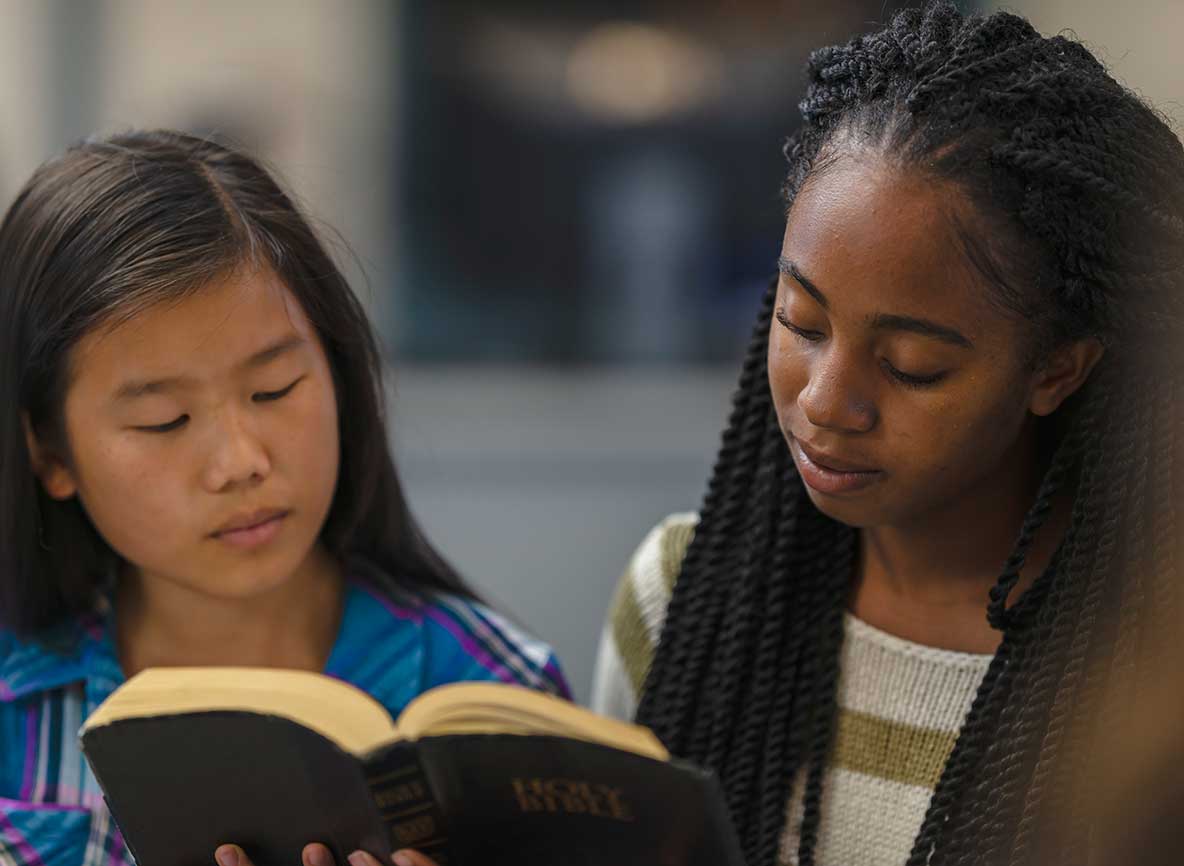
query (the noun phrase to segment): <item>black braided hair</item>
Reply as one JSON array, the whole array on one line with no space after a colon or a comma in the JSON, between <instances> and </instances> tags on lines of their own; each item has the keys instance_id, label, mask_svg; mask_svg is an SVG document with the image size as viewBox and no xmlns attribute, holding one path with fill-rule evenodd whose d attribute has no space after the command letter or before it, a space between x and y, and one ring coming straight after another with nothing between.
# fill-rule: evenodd
<instances>
[{"instance_id":1,"label":"black braided hair","mask_svg":"<svg viewBox=\"0 0 1184 866\"><path fill-rule=\"evenodd\" d=\"M1168 621L1179 602L1173 482L1179 466L1182 365L1174 351L1184 328L1184 149L1164 120L1112 79L1085 47L1063 36L1044 38L1017 16L964 17L947 2L900 13L886 29L812 54L801 131L787 143L787 209L808 177L848 146L872 148L896 164L953 184L971 205L978 227L958 226L967 258L989 278L1000 306L1035 323L1037 354L1073 338L1098 337L1108 349L1083 390L1057 413L1058 440L1037 496L986 605L986 615L1003 637L939 780L908 865L1024 863L1044 815L1073 822L1076 808L1064 780L1081 771L1090 747L1074 718L1089 714L1109 681L1136 681L1139 635L1156 621ZM812 865L821 817L821 791L835 724L843 609L855 568L856 531L817 512L794 469L772 409L765 356L775 287L770 287L761 307L696 532L682 567L638 713L673 751L718 771L750 866L776 862L793 779L804 778L804 818L798 834L800 863ZM1060 490L1072 494L1069 526L1049 566L1018 600L1010 597L1026 555ZM1063 863L1080 863L1088 833L1057 855Z\"/></svg>"}]
</instances>

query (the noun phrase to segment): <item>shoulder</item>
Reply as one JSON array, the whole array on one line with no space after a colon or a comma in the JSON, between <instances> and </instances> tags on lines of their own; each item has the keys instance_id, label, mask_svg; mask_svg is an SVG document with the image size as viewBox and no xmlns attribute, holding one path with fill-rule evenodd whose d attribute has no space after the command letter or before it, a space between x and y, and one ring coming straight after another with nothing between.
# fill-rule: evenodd
<instances>
[{"instance_id":1,"label":"shoulder","mask_svg":"<svg viewBox=\"0 0 1184 866\"><path fill-rule=\"evenodd\" d=\"M647 643L655 645L664 623L667 605L698 522L698 515L694 513L677 513L664 519L647 534L630 559L617 585L610 609L610 623L625 645L632 645L643 633Z\"/></svg>"},{"instance_id":2,"label":"shoulder","mask_svg":"<svg viewBox=\"0 0 1184 866\"><path fill-rule=\"evenodd\" d=\"M683 559L694 535L700 517L693 511L668 515L648 533L635 551L626 568L623 578L630 578L634 584L649 591L661 591L668 597L680 572Z\"/></svg>"},{"instance_id":3,"label":"shoulder","mask_svg":"<svg viewBox=\"0 0 1184 866\"><path fill-rule=\"evenodd\" d=\"M515 684L568 697L571 693L551 647L481 602L452 594L436 594L426 598L421 609L427 655L425 659L426 688L450 682L473 680L491 680Z\"/></svg>"},{"instance_id":4,"label":"shoulder","mask_svg":"<svg viewBox=\"0 0 1184 866\"><path fill-rule=\"evenodd\" d=\"M45 864L98 862L100 856L115 866L132 863L130 858L108 833L95 833L94 815L105 815L100 794L78 748L77 732L87 712L86 683L69 657L61 657L50 650L0 631L0 737L0 864Z\"/></svg>"},{"instance_id":5,"label":"shoulder","mask_svg":"<svg viewBox=\"0 0 1184 866\"><path fill-rule=\"evenodd\" d=\"M102 639L101 627L97 617L87 616L63 623L32 638L22 638L5 629L0 629L0 706L12 701L57 689L69 683L87 678L84 660L88 642L93 643Z\"/></svg>"},{"instance_id":6,"label":"shoulder","mask_svg":"<svg viewBox=\"0 0 1184 866\"><path fill-rule=\"evenodd\" d=\"M14 802L40 800L48 790L44 785L34 786L32 780L41 766L52 768L61 765L60 757L72 755L76 748L75 731L68 730L70 720L81 721L85 710L83 698L86 673L81 657L82 651L69 629L60 628L34 639L22 639L5 630L0 630L0 798Z\"/></svg>"},{"instance_id":7,"label":"shoulder","mask_svg":"<svg viewBox=\"0 0 1184 866\"><path fill-rule=\"evenodd\" d=\"M595 677L593 703L595 709L619 716L631 715L649 669L664 623L671 594L698 522L696 513L677 513L666 517L646 535L629 560L616 586L603 630Z\"/></svg>"}]
</instances>

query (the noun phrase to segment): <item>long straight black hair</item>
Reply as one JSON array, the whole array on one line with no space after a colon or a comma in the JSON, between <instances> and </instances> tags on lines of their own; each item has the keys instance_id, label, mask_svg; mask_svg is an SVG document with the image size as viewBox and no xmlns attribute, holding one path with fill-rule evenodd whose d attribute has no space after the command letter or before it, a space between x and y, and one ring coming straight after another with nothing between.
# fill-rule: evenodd
<instances>
[{"instance_id":1,"label":"long straight black hair","mask_svg":"<svg viewBox=\"0 0 1184 866\"><path fill-rule=\"evenodd\" d=\"M117 562L116 555L96 532L76 498L62 503L47 496L33 473L22 424L25 417L39 437L68 453L62 416L71 348L92 329L203 288L210 280L243 264L269 267L284 280L314 326L329 360L337 392L341 454L338 483L321 539L342 562L357 556L394 585L472 595L462 580L428 542L409 511L389 449L383 403L381 354L364 310L304 216L257 160L222 144L173 131L151 131L82 142L39 168L11 205L0 231L0 627L29 636L93 605L95 591Z\"/></svg>"},{"instance_id":2,"label":"long straight black hair","mask_svg":"<svg viewBox=\"0 0 1184 866\"><path fill-rule=\"evenodd\" d=\"M1072 830L1054 862L1080 864L1089 838L1082 811L1064 784L1089 757L1087 730L1072 723L1099 710L1103 685L1135 689L1146 669L1135 662L1142 637L1157 621L1174 622L1181 578L1174 496L1179 492L1184 284L1184 148L1162 119L1116 82L1082 45L1063 37L1044 38L1014 14L964 17L948 2L903 12L885 29L812 54L801 132L788 143L787 209L816 168L847 146L872 149L898 165L959 189L980 219L960 229L967 257L989 277L1000 305L1033 323L1040 351L1074 338L1098 337L1108 349L1073 405L1058 412L1059 439L1036 498L983 612L1002 637L930 803L907 865L1029 863L1035 829L1052 813ZM774 292L762 304L697 530L678 579L638 714L674 751L718 771L751 866L774 864L794 778L806 774L798 853L802 866L814 864L825 768L833 740L843 616L856 562L857 533L814 508L791 462L771 404L765 357ZM1048 568L1022 596L1008 602L1026 555L1059 490L1072 495L1071 523Z\"/></svg>"}]
</instances>

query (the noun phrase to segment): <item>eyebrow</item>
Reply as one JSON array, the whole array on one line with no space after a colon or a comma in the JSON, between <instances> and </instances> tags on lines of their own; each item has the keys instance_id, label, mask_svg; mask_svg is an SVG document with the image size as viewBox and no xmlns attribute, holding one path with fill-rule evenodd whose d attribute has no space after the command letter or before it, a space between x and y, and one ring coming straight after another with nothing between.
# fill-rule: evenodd
<instances>
[{"instance_id":1,"label":"eyebrow","mask_svg":"<svg viewBox=\"0 0 1184 866\"><path fill-rule=\"evenodd\" d=\"M808 278L803 275L794 262L784 257L778 257L778 268L780 273L790 276L796 281L825 309L829 309L829 303L826 297Z\"/></svg>"},{"instance_id":2,"label":"eyebrow","mask_svg":"<svg viewBox=\"0 0 1184 866\"><path fill-rule=\"evenodd\" d=\"M186 376L175 376L151 380L132 380L125 382L116 390L114 400L119 401L127 401L150 395L160 394L176 389L192 386L194 379ZM305 339L298 335L292 335L280 339L252 355L237 365L239 369L252 369L264 366L280 356L305 344Z\"/></svg>"},{"instance_id":3,"label":"eyebrow","mask_svg":"<svg viewBox=\"0 0 1184 866\"><path fill-rule=\"evenodd\" d=\"M973 344L967 337L957 330L923 318L881 313L877 313L872 317L871 324L876 330L902 331L932 338L963 348L973 348ZM824 309L829 309L829 303L824 293L811 281L803 275L795 263L781 256L778 260L778 269L780 273L790 276Z\"/></svg>"}]
</instances>

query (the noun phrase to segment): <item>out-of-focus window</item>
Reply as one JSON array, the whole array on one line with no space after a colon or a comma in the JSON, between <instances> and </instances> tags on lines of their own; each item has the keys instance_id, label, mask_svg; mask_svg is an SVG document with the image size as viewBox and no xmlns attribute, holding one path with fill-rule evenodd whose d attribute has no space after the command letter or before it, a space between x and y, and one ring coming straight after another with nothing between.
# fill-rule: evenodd
<instances>
[{"instance_id":1,"label":"out-of-focus window","mask_svg":"<svg viewBox=\"0 0 1184 866\"><path fill-rule=\"evenodd\" d=\"M438 2L408 3L400 22L402 75L398 126L404 139L398 189L401 234L400 319L390 325L398 355L414 360L564 362L707 362L734 358L745 340L758 297L773 272L783 224L780 188L785 168L779 145L796 129L803 67L811 49L865 30L907 4L882 0L741 0L705 2Z\"/></svg>"}]
</instances>

